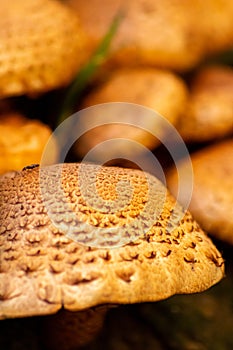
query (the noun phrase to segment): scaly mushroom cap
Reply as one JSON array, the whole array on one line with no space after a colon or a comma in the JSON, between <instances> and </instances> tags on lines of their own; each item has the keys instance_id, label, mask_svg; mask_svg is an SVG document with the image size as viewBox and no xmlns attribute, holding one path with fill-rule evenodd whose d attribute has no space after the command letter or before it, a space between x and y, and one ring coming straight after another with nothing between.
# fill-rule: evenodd
<instances>
[{"instance_id":1,"label":"scaly mushroom cap","mask_svg":"<svg viewBox=\"0 0 233 350\"><path fill-rule=\"evenodd\" d=\"M49 0L18 0L12 2L2 1L0 11L1 18L0 33L1 42L0 51L0 96L3 97L25 94L35 94L42 93L55 88L61 87L69 83L84 61L85 50L84 49L85 40L77 18L68 7L57 1Z\"/></svg>"},{"instance_id":2,"label":"scaly mushroom cap","mask_svg":"<svg viewBox=\"0 0 233 350\"><path fill-rule=\"evenodd\" d=\"M191 88L190 99L185 114L180 119L178 123L177 128L183 138L188 142L202 142L220 138L232 133L233 127L233 69L229 66L214 65L210 66L207 66L198 71L191 83Z\"/></svg>"},{"instance_id":3,"label":"scaly mushroom cap","mask_svg":"<svg viewBox=\"0 0 233 350\"><path fill-rule=\"evenodd\" d=\"M218 238L233 244L233 189L232 185L233 171L233 140L230 139L207 147L191 155L191 159L193 168L194 178L192 197L189 208L194 217L201 225L205 230ZM168 186L172 193L176 196L177 188L177 177L176 170L172 169L168 175ZM185 185L185 174L188 176L187 169L188 162L184 159L179 166L179 170L183 175Z\"/></svg>"},{"instance_id":4,"label":"scaly mushroom cap","mask_svg":"<svg viewBox=\"0 0 233 350\"><path fill-rule=\"evenodd\" d=\"M97 104L112 102L124 102L137 104L151 108L169 121L172 125L176 125L178 118L185 113L185 109L188 97L188 92L184 81L175 74L167 70L148 68L137 68L133 69L117 69L101 84L85 97L82 104L82 109ZM78 154L83 157L88 151L100 143L106 140L118 137L124 137L128 139L136 141L150 149L157 147L161 142L151 134L158 135L160 129L159 122L156 117L152 118L145 117L145 125L152 133L147 132L141 128L134 127L136 118L143 118L143 116L132 115L131 120L129 118L130 113L128 113L127 122L131 122L132 125L102 125L106 121L106 117L103 112L102 117L98 116L98 122L101 126L91 130L85 134L77 141L75 149ZM135 152L135 148L131 150L129 145L124 146L124 152L128 152L129 158L129 154ZM117 116L117 122L125 121L124 114ZM110 149L104 152L109 152L109 160L112 156ZM82 123L88 123L87 119L83 118Z\"/></svg>"},{"instance_id":5,"label":"scaly mushroom cap","mask_svg":"<svg viewBox=\"0 0 233 350\"><path fill-rule=\"evenodd\" d=\"M85 309L95 305L109 303L129 303L160 300L177 293L190 293L202 291L216 283L223 277L224 266L222 257L210 240L203 232L188 212L183 212L179 206L175 208L175 202L161 183L154 177L138 170L109 167L101 167L98 171L95 182L100 198L94 198L96 207L88 205L87 201L92 200L92 190L87 186L87 197L81 195L76 175L80 168L79 164L63 164L40 168L25 169L14 176L0 178L0 203L1 207L0 228L0 318L54 313L62 307L74 311ZM62 168L61 177L64 192L71 208L83 222L90 222L94 233L99 227L105 227L111 237L111 227L116 227L120 234L123 227L139 215L148 200L148 178L156 190L143 217L143 224L148 230L145 235L138 231L138 239L119 247L98 248L78 243L71 239L52 224L47 212L45 204L55 213L55 221L67 227L71 225L69 213L63 212L64 197L57 193L53 194L48 191L48 197L43 202L39 177L40 171L45 182L58 173ZM111 203L116 199L116 183L129 180L133 191L129 191L122 185L121 192L124 198L131 201L126 205L123 200L123 208L112 213L105 213L96 209L103 199ZM149 222L156 208L165 200L158 218L150 227ZM96 171L96 165L87 164L82 166L84 170L84 177ZM172 213L180 218L177 226L170 231ZM76 227L77 236L82 236L83 225ZM59 179L55 176L51 189Z\"/></svg>"}]
</instances>

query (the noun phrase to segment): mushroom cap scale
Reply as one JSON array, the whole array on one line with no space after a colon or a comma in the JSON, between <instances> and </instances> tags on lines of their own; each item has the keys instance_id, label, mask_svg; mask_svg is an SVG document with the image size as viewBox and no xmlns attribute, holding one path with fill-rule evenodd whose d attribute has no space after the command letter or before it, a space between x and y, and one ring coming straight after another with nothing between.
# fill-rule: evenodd
<instances>
[{"instance_id":1,"label":"mushroom cap scale","mask_svg":"<svg viewBox=\"0 0 233 350\"><path fill-rule=\"evenodd\" d=\"M29 316L54 313L63 307L68 310L77 311L101 304L112 303L130 303L161 300L177 293L191 293L205 290L220 280L224 273L224 265L222 257L211 241L204 233L188 212L183 212L174 199L157 179L151 175L149 177L166 196L160 215L147 232L136 239L122 246L102 248L91 247L73 240L55 227L47 213L47 209L43 200L40 187L40 169L36 166L16 173L14 177L0 176L0 203L1 207L0 222L0 318ZM116 198L116 182L125 177L134 189L130 193L130 200L123 210L108 214L89 206L82 197L75 175L79 169L81 164L62 164L62 182L66 197L72 209L86 221L90 220L94 231L102 225L107 228L115 224L117 227L137 216L142 204L141 197L146 201L145 175L142 171L112 167L101 167L96 178L96 187L102 199L109 200ZM180 218L179 223L173 230L169 230L170 220L174 209ZM58 205L61 221L67 221L69 217L62 214L62 207ZM59 164L43 168L45 172L55 171ZM86 164L87 172L96 171L96 165ZM58 204L62 199L56 194ZM148 216L152 214L149 209ZM158 196L157 201L162 200ZM145 216L145 222L149 219Z\"/></svg>"}]
</instances>

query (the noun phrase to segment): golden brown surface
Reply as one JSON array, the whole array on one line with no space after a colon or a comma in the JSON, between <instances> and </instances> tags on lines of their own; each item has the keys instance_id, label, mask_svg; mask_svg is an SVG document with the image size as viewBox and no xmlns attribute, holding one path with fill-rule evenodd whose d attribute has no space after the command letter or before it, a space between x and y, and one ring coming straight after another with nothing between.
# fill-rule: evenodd
<instances>
[{"instance_id":1,"label":"golden brown surface","mask_svg":"<svg viewBox=\"0 0 233 350\"><path fill-rule=\"evenodd\" d=\"M125 102L137 104L150 108L157 112L173 125L175 125L179 117L185 112L188 95L187 89L183 80L175 74L166 70L147 68L139 68L135 69L120 69L116 70L106 78L104 82L98 86L90 93L85 97L82 106L83 108L98 104L109 102ZM122 137L139 142L146 147L152 149L159 145L160 141L154 135L162 138L163 134L160 131L160 119L156 119L156 115L152 118L134 113L129 117L130 109L127 116L127 122L131 122L132 125L128 126L122 124L102 126L94 129L82 136L76 145L76 150L77 154L84 156L88 151L101 142L113 138ZM124 153L130 157L130 152L135 152L135 149L131 150L129 145L122 145L124 148ZM135 122L141 122L151 133L147 132L141 128L135 128ZM107 121L105 113L97 119L100 125ZM116 115L116 121L121 122L126 122L125 116L123 115ZM83 118L83 123L88 123L87 119ZM112 107L112 115L114 112L114 107ZM105 152L111 152L107 148ZM111 153L109 153L109 159L111 159Z\"/></svg>"},{"instance_id":2,"label":"golden brown surface","mask_svg":"<svg viewBox=\"0 0 233 350\"><path fill-rule=\"evenodd\" d=\"M199 142L213 140L233 133L233 68L229 66L207 66L198 71L191 84L191 89L190 98L186 112L180 120L177 126L177 128L184 140L188 142Z\"/></svg>"},{"instance_id":3,"label":"golden brown surface","mask_svg":"<svg viewBox=\"0 0 233 350\"><path fill-rule=\"evenodd\" d=\"M0 11L1 20L0 31L0 39L1 43L0 52L0 97L25 94L32 95L45 92L65 85L69 83L85 59L84 45L85 40L76 15L72 13L69 8L60 2L51 0L18 0L10 3L7 1L2 1Z\"/></svg>"},{"instance_id":4,"label":"golden brown surface","mask_svg":"<svg viewBox=\"0 0 233 350\"><path fill-rule=\"evenodd\" d=\"M231 48L233 43L233 33L232 29L233 7L232 1L226 0L209 0L206 2L199 0L184 0L186 1L174 0L157 1L151 0L131 0L127 1L121 0L110 1L94 0L87 1L71 0L67 0L67 3L74 8L79 15L82 24L88 36L91 48L95 47L106 32L110 25L112 19L117 12L123 13L123 19L113 44L112 49L113 54L111 60L116 64L132 66L142 64L164 67L182 71L192 68L208 53Z\"/></svg>"},{"instance_id":5,"label":"golden brown surface","mask_svg":"<svg viewBox=\"0 0 233 350\"><path fill-rule=\"evenodd\" d=\"M196 4L197 12L196 22L198 27L200 28L200 33L201 37L200 40L203 39L204 47L204 53L209 55L210 54L214 54L228 49L232 49L233 45L233 32L232 28L233 8L233 2L226 0L208 0L204 2L200 0L195 0L191 3Z\"/></svg>"},{"instance_id":6,"label":"golden brown surface","mask_svg":"<svg viewBox=\"0 0 233 350\"><path fill-rule=\"evenodd\" d=\"M40 163L41 157L45 146L52 133L51 129L48 126L37 120L30 120L18 113L12 113L0 116L0 174L3 173L14 170L19 170L28 165L35 163ZM53 147L51 147L48 161L55 162L57 158L57 146L54 140Z\"/></svg>"},{"instance_id":7,"label":"golden brown surface","mask_svg":"<svg viewBox=\"0 0 233 350\"><path fill-rule=\"evenodd\" d=\"M184 213L157 179L140 171L120 168L102 167L97 174L96 187L100 196L93 196L92 186L87 185L85 197L77 183L77 171L81 171L79 164L65 164L42 168L26 169L18 173L13 177L0 177L0 203L1 207L0 226L0 318L54 313L62 307L74 311L81 310L95 305L109 303L131 303L164 299L176 293L192 293L202 291L216 283L223 277L224 266L222 257L210 240L203 232L188 212ZM87 245L82 245L72 240L59 229L54 226L48 217L46 207L55 215L54 223L63 225L64 230L69 230L73 221L72 214L74 210L81 221L72 237L81 237L84 243L88 238ZM134 223L139 213L144 213L139 224L135 227L137 235L134 241L123 246L116 247L125 226ZM109 241L110 248L98 248L87 246L93 243L92 237L100 227L105 228L106 237ZM118 198L123 207L114 212L110 210L116 195L116 184L121 182L120 198ZM96 171L96 165L86 164L83 169L84 179ZM55 185L58 181L57 175L62 169L63 192L55 191ZM64 212L64 193L68 201L71 212ZM161 209L156 220L149 223L157 208ZM86 222L92 223L92 231L85 232ZM130 181L133 193L124 185L125 179ZM148 190L149 183L153 190L151 199ZM97 236L94 241L96 245L103 237ZM142 235L141 230L144 226L146 234ZM44 182L39 181L39 171ZM102 205L101 200L106 200L106 206ZM43 189L49 184L45 195ZM114 227L117 233L112 234ZM114 245L111 249L111 240ZM148 204L147 210L143 212Z\"/></svg>"},{"instance_id":8,"label":"golden brown surface","mask_svg":"<svg viewBox=\"0 0 233 350\"><path fill-rule=\"evenodd\" d=\"M233 189L232 185L233 171L233 140L232 139L210 146L196 153L192 154L191 158L193 166L194 178L194 184L192 197L189 209L197 221L201 224L204 229L213 235L232 244L233 242ZM176 171L171 171L168 177L168 185L172 193L176 195L177 183ZM181 164L179 170L185 177L186 169L186 161L184 160Z\"/></svg>"}]
</instances>

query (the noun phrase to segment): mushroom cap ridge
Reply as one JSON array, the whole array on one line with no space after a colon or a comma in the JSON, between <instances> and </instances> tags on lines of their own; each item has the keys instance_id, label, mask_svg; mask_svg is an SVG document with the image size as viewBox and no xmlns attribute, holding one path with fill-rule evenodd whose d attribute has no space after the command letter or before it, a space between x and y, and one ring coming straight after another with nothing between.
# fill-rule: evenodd
<instances>
[{"instance_id":1,"label":"mushroom cap ridge","mask_svg":"<svg viewBox=\"0 0 233 350\"><path fill-rule=\"evenodd\" d=\"M211 241L192 218L189 212L185 212L179 207L181 218L178 226L172 231L167 230L170 218L175 206L175 200L166 190L166 201L160 216L147 233L135 241L117 248L95 248L80 244L72 240L54 227L47 213L41 196L39 178L39 167L18 172L12 177L0 177L0 203L1 207L0 222L0 319L8 317L19 317L54 313L62 307L72 311L82 310L99 304L112 303L130 303L161 300L177 293L191 293L203 291L219 281L224 275L224 265L222 257ZM144 195L141 189L145 190L145 176L143 171L113 167L101 167L97 179L98 192L108 200L115 197L114 187L121 176L130 180L134 190L133 198L116 224L120 225L120 219L125 220L138 211L137 203L139 198ZM74 175L79 168L80 164L63 164L62 181L68 199L88 218L92 215L94 219L98 217L96 225L107 224L106 215L101 215L81 201L76 179ZM87 171L95 170L97 165L87 164ZM159 186L164 187L156 178L150 175L151 179ZM42 169L54 169L60 165L53 165Z\"/></svg>"}]
</instances>

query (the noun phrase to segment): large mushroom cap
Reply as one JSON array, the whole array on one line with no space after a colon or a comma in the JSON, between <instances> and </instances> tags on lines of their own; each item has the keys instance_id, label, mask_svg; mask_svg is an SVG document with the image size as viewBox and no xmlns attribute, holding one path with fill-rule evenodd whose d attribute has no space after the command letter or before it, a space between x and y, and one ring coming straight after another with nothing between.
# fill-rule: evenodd
<instances>
[{"instance_id":1,"label":"large mushroom cap","mask_svg":"<svg viewBox=\"0 0 233 350\"><path fill-rule=\"evenodd\" d=\"M160 300L177 293L190 293L202 291L216 283L223 277L224 269L223 259L218 251L188 212L183 212L161 183L154 177L138 170L109 167L98 168L95 185L99 196L92 206L87 203L93 198L92 191L87 188L87 197L83 196L77 181L76 173L80 170L80 164L65 164L39 168L25 169L14 176L0 178L0 203L1 207L0 226L0 318L54 313L62 307L69 310L76 311L100 304L111 303L129 303ZM43 173L42 179L48 179L62 169L61 177L65 196L71 208L83 222L89 222L92 226L93 232L102 226L111 234L111 227L117 227L121 233L122 228L137 217L147 203L152 204L143 215L143 223L146 228L157 205L164 204L158 217L147 230L146 234L141 234L133 241L117 247L97 248L79 243L69 238L50 221L45 204L55 213L55 220L66 227L71 225L69 213L64 213L62 204L64 199L59 192L48 194L48 203L43 202L39 176ZM118 181L122 186L121 191L124 197L123 208L110 213L97 209L102 200L112 203L117 198L116 185ZM85 176L94 173L97 169L97 165L87 164L83 166ZM148 195L148 180L149 179L155 191L151 199ZM178 217L178 224L171 230L171 216ZM127 191L124 187L125 180L129 181L133 191ZM75 229L78 236L83 234L83 224Z\"/></svg>"},{"instance_id":2,"label":"large mushroom cap","mask_svg":"<svg viewBox=\"0 0 233 350\"><path fill-rule=\"evenodd\" d=\"M69 8L58 1L50 0L19 0L11 2L2 1L0 11L1 18L0 29L0 96L3 97L26 94L35 94L42 93L55 88L61 87L69 83L84 61L85 53L84 47L85 41L85 37L81 29L77 16L72 13Z\"/></svg>"}]
</instances>

